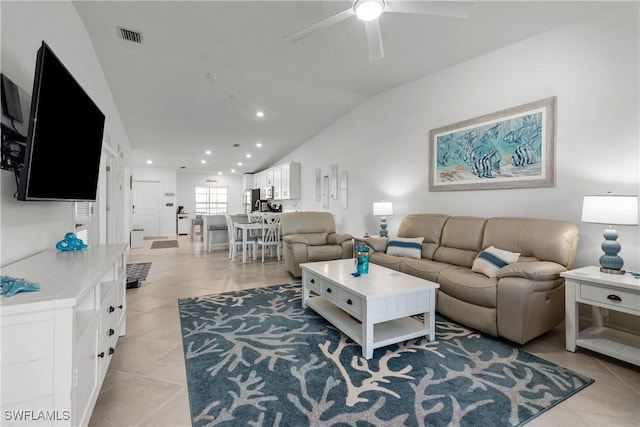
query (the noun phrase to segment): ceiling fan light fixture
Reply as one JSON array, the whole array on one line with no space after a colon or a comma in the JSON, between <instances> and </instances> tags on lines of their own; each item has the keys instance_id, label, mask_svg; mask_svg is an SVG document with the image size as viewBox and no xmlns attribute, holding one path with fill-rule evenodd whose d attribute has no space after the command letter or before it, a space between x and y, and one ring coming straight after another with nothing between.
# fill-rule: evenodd
<instances>
[{"instance_id":1,"label":"ceiling fan light fixture","mask_svg":"<svg viewBox=\"0 0 640 427\"><path fill-rule=\"evenodd\" d=\"M359 19L363 21L370 21L375 19L379 17L383 10L385 5L384 0L356 0L353 6L354 12Z\"/></svg>"}]
</instances>

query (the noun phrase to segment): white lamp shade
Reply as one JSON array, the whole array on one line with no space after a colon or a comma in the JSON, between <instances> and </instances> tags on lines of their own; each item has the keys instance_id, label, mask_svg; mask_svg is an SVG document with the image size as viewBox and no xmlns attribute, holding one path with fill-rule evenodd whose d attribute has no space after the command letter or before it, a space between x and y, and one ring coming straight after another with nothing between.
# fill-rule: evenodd
<instances>
[{"instance_id":1,"label":"white lamp shade","mask_svg":"<svg viewBox=\"0 0 640 427\"><path fill-rule=\"evenodd\" d=\"M638 225L638 196L613 196L603 195L601 196L584 196L582 214L582 222L612 225Z\"/></svg>"},{"instance_id":2,"label":"white lamp shade","mask_svg":"<svg viewBox=\"0 0 640 427\"><path fill-rule=\"evenodd\" d=\"M374 202L373 205L373 215L376 216L382 216L393 215L393 206L392 202Z\"/></svg>"}]
</instances>

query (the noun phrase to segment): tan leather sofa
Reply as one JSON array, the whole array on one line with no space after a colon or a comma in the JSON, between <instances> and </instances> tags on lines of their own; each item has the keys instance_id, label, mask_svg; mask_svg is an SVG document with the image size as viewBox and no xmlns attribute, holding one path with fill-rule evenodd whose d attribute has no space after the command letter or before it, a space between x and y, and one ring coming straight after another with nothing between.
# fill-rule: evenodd
<instances>
[{"instance_id":1,"label":"tan leather sofa","mask_svg":"<svg viewBox=\"0 0 640 427\"><path fill-rule=\"evenodd\" d=\"M370 262L436 282L440 285L437 295L437 311L448 318L483 332L522 344L552 329L564 319L564 280L559 274L571 268L577 251L578 226L567 222L528 218L493 218L459 217L436 214L411 214L404 218L398 230L398 238L424 237L420 259L386 254L389 238L370 238L365 241L371 248ZM494 278L471 270L478 253L491 246L520 254L518 261L502 267Z\"/></svg>"},{"instance_id":2,"label":"tan leather sofa","mask_svg":"<svg viewBox=\"0 0 640 427\"><path fill-rule=\"evenodd\" d=\"M328 212L288 212L281 215L281 226L283 238L284 259L287 269L296 277L301 277L302 272L299 266L300 263L332 260L353 257L353 236L346 233L337 233L333 215Z\"/></svg>"}]
</instances>

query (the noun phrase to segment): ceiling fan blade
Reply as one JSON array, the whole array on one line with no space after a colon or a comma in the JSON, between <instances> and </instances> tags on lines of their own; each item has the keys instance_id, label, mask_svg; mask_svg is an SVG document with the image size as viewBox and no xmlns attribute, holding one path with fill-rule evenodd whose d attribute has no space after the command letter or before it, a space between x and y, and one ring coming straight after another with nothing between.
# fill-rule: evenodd
<instances>
[{"instance_id":1,"label":"ceiling fan blade","mask_svg":"<svg viewBox=\"0 0 640 427\"><path fill-rule=\"evenodd\" d=\"M354 15L352 8L349 8L337 13L322 20L314 24L299 31L284 37L284 39L292 43L298 41L314 32L321 30L346 19Z\"/></svg>"},{"instance_id":2,"label":"ceiling fan blade","mask_svg":"<svg viewBox=\"0 0 640 427\"><path fill-rule=\"evenodd\" d=\"M382 40L380 28L378 18L373 20L365 22L365 28L366 32L369 55L369 62L374 62L384 57L383 45Z\"/></svg>"},{"instance_id":3,"label":"ceiling fan blade","mask_svg":"<svg viewBox=\"0 0 640 427\"><path fill-rule=\"evenodd\" d=\"M468 18L474 6L475 1L435 1L387 0L384 12L419 14L459 18Z\"/></svg>"}]
</instances>

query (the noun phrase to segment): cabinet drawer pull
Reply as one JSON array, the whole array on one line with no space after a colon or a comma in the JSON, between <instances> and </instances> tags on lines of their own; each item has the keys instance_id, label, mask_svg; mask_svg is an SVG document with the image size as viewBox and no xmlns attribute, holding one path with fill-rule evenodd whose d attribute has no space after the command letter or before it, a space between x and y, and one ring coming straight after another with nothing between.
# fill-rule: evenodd
<instances>
[{"instance_id":1,"label":"cabinet drawer pull","mask_svg":"<svg viewBox=\"0 0 640 427\"><path fill-rule=\"evenodd\" d=\"M315 281L316 280L312 279L311 278L310 283L315 283Z\"/></svg>"},{"instance_id":2,"label":"cabinet drawer pull","mask_svg":"<svg viewBox=\"0 0 640 427\"><path fill-rule=\"evenodd\" d=\"M105 353L103 352L99 353L98 356L99 358L103 358L105 357Z\"/></svg>"},{"instance_id":3,"label":"cabinet drawer pull","mask_svg":"<svg viewBox=\"0 0 640 427\"><path fill-rule=\"evenodd\" d=\"M620 302L623 300L620 297L614 294L612 294L607 296L607 299L610 300L618 302Z\"/></svg>"},{"instance_id":4,"label":"cabinet drawer pull","mask_svg":"<svg viewBox=\"0 0 640 427\"><path fill-rule=\"evenodd\" d=\"M109 331L108 335L110 336L114 335L115 332L113 328L110 328Z\"/></svg>"},{"instance_id":5,"label":"cabinet drawer pull","mask_svg":"<svg viewBox=\"0 0 640 427\"><path fill-rule=\"evenodd\" d=\"M327 293L332 293L332 292L331 288L327 288Z\"/></svg>"},{"instance_id":6,"label":"cabinet drawer pull","mask_svg":"<svg viewBox=\"0 0 640 427\"><path fill-rule=\"evenodd\" d=\"M348 305L353 305L353 303L351 299L348 299L347 302Z\"/></svg>"},{"instance_id":7,"label":"cabinet drawer pull","mask_svg":"<svg viewBox=\"0 0 640 427\"><path fill-rule=\"evenodd\" d=\"M108 312L111 313L115 311L115 307L111 306L110 305Z\"/></svg>"},{"instance_id":8,"label":"cabinet drawer pull","mask_svg":"<svg viewBox=\"0 0 640 427\"><path fill-rule=\"evenodd\" d=\"M123 305L121 304L119 305L118 306L119 309L123 309Z\"/></svg>"},{"instance_id":9,"label":"cabinet drawer pull","mask_svg":"<svg viewBox=\"0 0 640 427\"><path fill-rule=\"evenodd\" d=\"M115 349L112 347L110 347L109 350L109 355L112 355L114 353Z\"/></svg>"}]
</instances>

